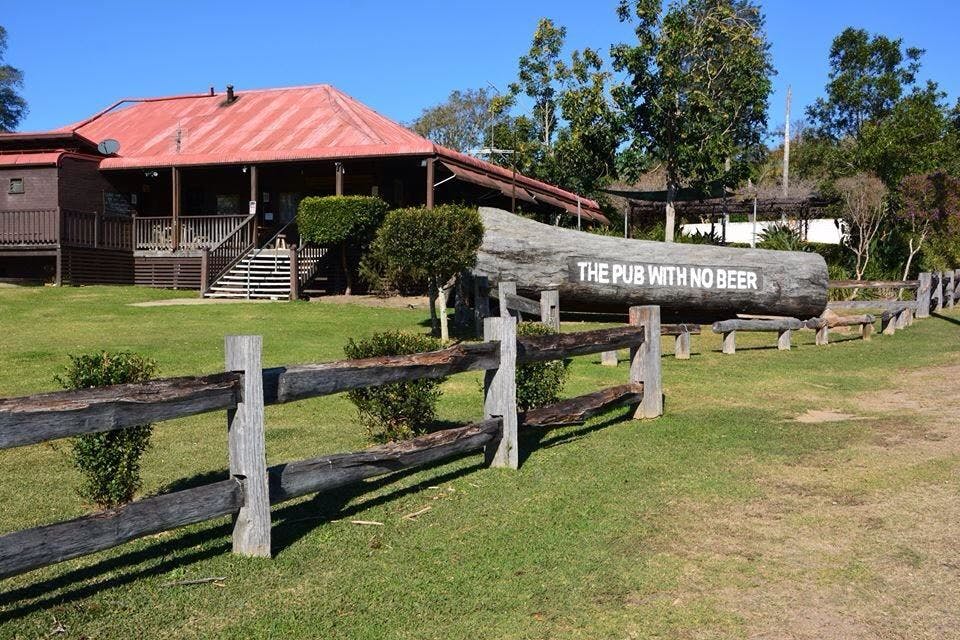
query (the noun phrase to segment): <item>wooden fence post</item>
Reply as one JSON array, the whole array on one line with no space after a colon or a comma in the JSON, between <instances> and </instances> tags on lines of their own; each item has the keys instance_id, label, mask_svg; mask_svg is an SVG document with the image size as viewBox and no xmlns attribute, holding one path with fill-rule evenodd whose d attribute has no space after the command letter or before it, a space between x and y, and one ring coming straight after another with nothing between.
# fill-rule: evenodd
<instances>
[{"instance_id":1,"label":"wooden fence post","mask_svg":"<svg viewBox=\"0 0 960 640\"><path fill-rule=\"evenodd\" d=\"M778 350L784 350L788 351L791 350L791 343L792 331L788 329L786 330L782 330L778 332Z\"/></svg>"},{"instance_id":2,"label":"wooden fence post","mask_svg":"<svg viewBox=\"0 0 960 640\"><path fill-rule=\"evenodd\" d=\"M736 332L734 331L723 332L722 345L722 353L727 354L735 354L736 348L735 339L736 341Z\"/></svg>"},{"instance_id":3,"label":"wooden fence post","mask_svg":"<svg viewBox=\"0 0 960 640\"><path fill-rule=\"evenodd\" d=\"M947 290L943 293L946 298L946 303L948 310L953 308L954 291L956 290L956 275L954 271L947 271Z\"/></svg>"},{"instance_id":4,"label":"wooden fence post","mask_svg":"<svg viewBox=\"0 0 960 640\"><path fill-rule=\"evenodd\" d=\"M825 346L829 344L829 325L825 319L822 324L816 329L815 342L816 346Z\"/></svg>"},{"instance_id":5,"label":"wooden fence post","mask_svg":"<svg viewBox=\"0 0 960 640\"><path fill-rule=\"evenodd\" d=\"M860 330L862 340L866 341L870 341L874 330L874 326L872 322L868 323L861 324L861 332Z\"/></svg>"},{"instance_id":6,"label":"wooden fence post","mask_svg":"<svg viewBox=\"0 0 960 640\"><path fill-rule=\"evenodd\" d=\"M919 273L918 279L919 283L916 296L917 304L917 311L916 316L918 319L923 318L928 318L930 314L931 288L931 274L928 272Z\"/></svg>"},{"instance_id":7,"label":"wooden fence post","mask_svg":"<svg viewBox=\"0 0 960 640\"><path fill-rule=\"evenodd\" d=\"M953 271L954 275L954 280L955 284L954 293L954 300L956 301L957 298L960 297L960 281L960 269L956 269Z\"/></svg>"},{"instance_id":8,"label":"wooden fence post","mask_svg":"<svg viewBox=\"0 0 960 640\"><path fill-rule=\"evenodd\" d=\"M505 467L517 469L519 463L518 448L518 421L516 395L516 358L517 352L516 319L508 315L484 319L484 340L489 341L496 340L500 341L500 362L498 368L486 371L484 385L484 410L486 418L498 417L502 418L502 428L501 437L487 445L485 452L486 461L492 467Z\"/></svg>"},{"instance_id":9,"label":"wooden fence post","mask_svg":"<svg viewBox=\"0 0 960 640\"><path fill-rule=\"evenodd\" d=\"M904 308L897 313L895 322L897 330L902 330L907 326L908 318L907 314L907 310L908 309Z\"/></svg>"},{"instance_id":10,"label":"wooden fence post","mask_svg":"<svg viewBox=\"0 0 960 640\"><path fill-rule=\"evenodd\" d=\"M663 413L663 397L661 371L661 327L659 306L634 306L629 309L629 324L644 327L644 340L641 345L631 348L630 383L643 382L643 399L634 414L635 419L660 417Z\"/></svg>"},{"instance_id":11,"label":"wooden fence post","mask_svg":"<svg viewBox=\"0 0 960 640\"><path fill-rule=\"evenodd\" d=\"M943 272L936 272L934 275L935 283L933 291L934 307L934 311L939 312L943 309Z\"/></svg>"},{"instance_id":12,"label":"wooden fence post","mask_svg":"<svg viewBox=\"0 0 960 640\"><path fill-rule=\"evenodd\" d=\"M601 353L601 366L616 367L618 366L618 355L617 351L606 351Z\"/></svg>"},{"instance_id":13,"label":"wooden fence post","mask_svg":"<svg viewBox=\"0 0 960 640\"><path fill-rule=\"evenodd\" d=\"M556 332L560 332L559 301L559 294L558 290L543 290L540 295L541 322L550 327Z\"/></svg>"},{"instance_id":14,"label":"wooden fence post","mask_svg":"<svg viewBox=\"0 0 960 640\"><path fill-rule=\"evenodd\" d=\"M691 356L691 335L689 331L682 331L675 337L675 359L688 360Z\"/></svg>"},{"instance_id":15,"label":"wooden fence post","mask_svg":"<svg viewBox=\"0 0 960 640\"><path fill-rule=\"evenodd\" d=\"M298 300L300 296L299 287L299 265L298 254L296 245L290 245L289 249L290 283L289 301L294 301Z\"/></svg>"},{"instance_id":16,"label":"wooden fence post","mask_svg":"<svg viewBox=\"0 0 960 640\"><path fill-rule=\"evenodd\" d=\"M518 322L522 320L521 312L515 310L511 310L507 307L506 300L506 295L517 295L517 286L515 282L500 282L498 285L499 313L501 317L512 316L516 318Z\"/></svg>"},{"instance_id":17,"label":"wooden fence post","mask_svg":"<svg viewBox=\"0 0 960 640\"><path fill-rule=\"evenodd\" d=\"M475 275L473 278L473 293L475 324L475 330L477 337L483 337L484 333L484 320L490 315L489 294L489 279L485 276L479 276Z\"/></svg>"},{"instance_id":18,"label":"wooden fence post","mask_svg":"<svg viewBox=\"0 0 960 640\"><path fill-rule=\"evenodd\" d=\"M265 449L264 400L261 362L262 336L225 336L226 371L243 371L242 398L234 410L228 410L229 469L232 477L243 483L243 504L234 519L233 542L233 552L244 556L261 557L271 557L271 519Z\"/></svg>"}]
</instances>

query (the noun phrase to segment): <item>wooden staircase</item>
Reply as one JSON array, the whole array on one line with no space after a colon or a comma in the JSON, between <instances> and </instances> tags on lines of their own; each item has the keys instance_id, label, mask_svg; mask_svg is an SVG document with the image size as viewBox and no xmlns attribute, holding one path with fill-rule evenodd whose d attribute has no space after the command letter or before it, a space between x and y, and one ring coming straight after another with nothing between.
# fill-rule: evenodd
<instances>
[{"instance_id":1,"label":"wooden staircase","mask_svg":"<svg viewBox=\"0 0 960 640\"><path fill-rule=\"evenodd\" d=\"M287 248L251 250L232 267L216 280L203 295L207 298L246 299L264 299L281 300L291 298L291 251ZM298 250L297 257L300 284L309 282L316 272L319 263L327 249L309 246Z\"/></svg>"}]
</instances>

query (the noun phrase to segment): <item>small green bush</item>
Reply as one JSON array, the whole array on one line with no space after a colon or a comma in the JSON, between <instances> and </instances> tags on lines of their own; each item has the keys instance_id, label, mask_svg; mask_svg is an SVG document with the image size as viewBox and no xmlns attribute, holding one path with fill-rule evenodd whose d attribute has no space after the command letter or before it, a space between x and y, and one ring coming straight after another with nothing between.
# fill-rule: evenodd
<instances>
[{"instance_id":1,"label":"small green bush","mask_svg":"<svg viewBox=\"0 0 960 640\"><path fill-rule=\"evenodd\" d=\"M389 204L377 197L365 196L327 196L303 198L298 206L297 225L302 238L321 245L334 246L339 245L341 250L341 264L346 283L346 294L350 295L352 291L352 278L346 255L348 245L364 247L370 242L374 233L389 209Z\"/></svg>"},{"instance_id":2,"label":"small green bush","mask_svg":"<svg viewBox=\"0 0 960 640\"><path fill-rule=\"evenodd\" d=\"M396 383L351 391L348 396L355 406L371 440L382 443L407 439L423 433L436 418L436 404L441 394L440 386L444 379L422 379L417 381ZM344 348L345 355L350 359L395 355L404 355L436 350L441 346L439 341L428 336L399 332L382 332L358 341L350 340Z\"/></svg>"},{"instance_id":3,"label":"small green bush","mask_svg":"<svg viewBox=\"0 0 960 640\"><path fill-rule=\"evenodd\" d=\"M84 478L78 493L85 499L99 506L107 508L130 502L141 485L141 457L148 448L152 426L147 424L114 431L81 435L72 440L71 461ZM155 375L157 363L132 352L100 353L69 357L71 361L65 372L55 378L65 389L84 389L124 383L144 382Z\"/></svg>"},{"instance_id":4,"label":"small green bush","mask_svg":"<svg viewBox=\"0 0 960 640\"><path fill-rule=\"evenodd\" d=\"M786 224L778 223L768 227L761 232L758 237L758 247L763 249L787 251L805 251L809 248L807 244L803 239L801 233L796 229Z\"/></svg>"},{"instance_id":5,"label":"small green bush","mask_svg":"<svg viewBox=\"0 0 960 640\"><path fill-rule=\"evenodd\" d=\"M548 405L558 401L568 374L569 361L556 360L517 366L516 374L516 389L518 410L523 411ZM518 324L517 331L518 336L537 336L550 335L555 332L549 327L539 322L523 322Z\"/></svg>"}]
</instances>

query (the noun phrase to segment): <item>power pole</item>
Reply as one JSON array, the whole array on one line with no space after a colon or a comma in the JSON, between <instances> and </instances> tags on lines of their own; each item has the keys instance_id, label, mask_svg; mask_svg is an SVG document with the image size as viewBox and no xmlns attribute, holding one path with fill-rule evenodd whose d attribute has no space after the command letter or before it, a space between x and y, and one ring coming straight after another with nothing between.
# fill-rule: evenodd
<instances>
[{"instance_id":1,"label":"power pole","mask_svg":"<svg viewBox=\"0 0 960 640\"><path fill-rule=\"evenodd\" d=\"M782 194L784 198L788 198L789 186L789 165L790 143L790 113L792 92L792 88L788 85L786 97L786 109L784 135L783 173L782 188Z\"/></svg>"}]
</instances>

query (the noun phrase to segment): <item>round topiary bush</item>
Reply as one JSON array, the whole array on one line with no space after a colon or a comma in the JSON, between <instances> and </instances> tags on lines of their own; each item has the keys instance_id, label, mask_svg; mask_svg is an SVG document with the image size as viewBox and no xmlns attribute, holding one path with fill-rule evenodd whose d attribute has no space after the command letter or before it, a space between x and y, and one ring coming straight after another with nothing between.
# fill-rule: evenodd
<instances>
[{"instance_id":1,"label":"round topiary bush","mask_svg":"<svg viewBox=\"0 0 960 640\"><path fill-rule=\"evenodd\" d=\"M152 425L146 424L108 432L85 434L72 439L71 460L83 477L83 483L78 491L81 497L107 509L130 501L141 486L141 457L149 447ZM102 352L70 357L71 362L64 373L55 378L65 389L84 389L126 383L145 382L155 375L156 363L135 353L127 352L110 353Z\"/></svg>"},{"instance_id":2,"label":"round topiary bush","mask_svg":"<svg viewBox=\"0 0 960 640\"><path fill-rule=\"evenodd\" d=\"M331 246L339 245L341 249L341 263L346 282L346 294L350 295L352 291L352 278L347 262L346 251L349 244L361 246L368 244L390 206L380 198L368 196L326 196L326 197L305 197L298 205L297 224L301 237L317 244Z\"/></svg>"},{"instance_id":3,"label":"round topiary bush","mask_svg":"<svg viewBox=\"0 0 960 640\"><path fill-rule=\"evenodd\" d=\"M380 443L407 439L423 433L436 418L436 404L441 394L440 387L445 378L396 383L351 391L348 396L355 406L371 440ZM440 341L428 336L399 332L382 332L357 341L351 339L344 348L345 355L350 359L395 355L404 355L440 349Z\"/></svg>"},{"instance_id":4,"label":"round topiary bush","mask_svg":"<svg viewBox=\"0 0 960 640\"><path fill-rule=\"evenodd\" d=\"M516 370L516 389L518 410L523 411L548 405L558 401L568 374L569 361L562 360L519 365ZM555 333L551 328L539 322L520 322L517 327L517 336L541 336Z\"/></svg>"}]
</instances>

